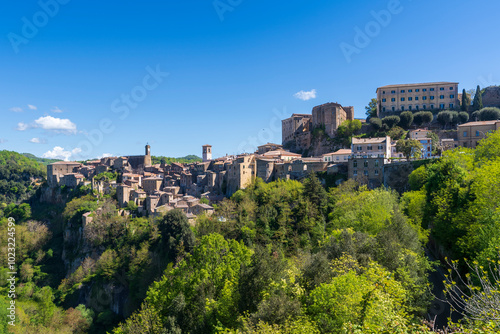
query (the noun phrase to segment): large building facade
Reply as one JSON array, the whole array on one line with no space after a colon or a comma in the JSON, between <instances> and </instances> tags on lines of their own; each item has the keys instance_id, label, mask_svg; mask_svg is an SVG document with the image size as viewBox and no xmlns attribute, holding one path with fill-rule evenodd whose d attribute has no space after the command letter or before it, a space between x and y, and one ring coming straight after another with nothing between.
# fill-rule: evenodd
<instances>
[{"instance_id":1,"label":"large building facade","mask_svg":"<svg viewBox=\"0 0 500 334\"><path fill-rule=\"evenodd\" d=\"M398 114L404 111L439 110L454 109L460 106L458 87L458 83L454 82L436 82L432 83L406 84L382 86L377 89L377 114L381 117L389 115Z\"/></svg>"},{"instance_id":2,"label":"large building facade","mask_svg":"<svg viewBox=\"0 0 500 334\"><path fill-rule=\"evenodd\" d=\"M500 127L500 120L493 120L491 121L487 121L471 122L459 125L458 128L458 145L463 147L476 148L480 140L486 138L488 134L497 131Z\"/></svg>"}]
</instances>

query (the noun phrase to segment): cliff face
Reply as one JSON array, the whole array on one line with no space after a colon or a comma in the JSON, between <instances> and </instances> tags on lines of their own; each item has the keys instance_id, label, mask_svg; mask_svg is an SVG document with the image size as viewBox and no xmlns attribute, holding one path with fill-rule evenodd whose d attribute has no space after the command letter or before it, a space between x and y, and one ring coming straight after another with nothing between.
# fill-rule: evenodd
<instances>
[{"instance_id":1,"label":"cliff face","mask_svg":"<svg viewBox=\"0 0 500 334\"><path fill-rule=\"evenodd\" d=\"M322 136L317 138L313 138L311 145L307 153L308 156L315 157L319 157L325 154L337 151L338 150L344 148L344 147L333 140L326 136Z\"/></svg>"}]
</instances>

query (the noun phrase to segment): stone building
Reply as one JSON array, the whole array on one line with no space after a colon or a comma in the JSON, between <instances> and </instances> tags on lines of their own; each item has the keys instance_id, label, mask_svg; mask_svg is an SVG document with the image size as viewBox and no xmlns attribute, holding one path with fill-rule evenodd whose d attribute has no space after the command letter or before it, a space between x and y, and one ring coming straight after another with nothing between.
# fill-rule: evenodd
<instances>
[{"instance_id":1,"label":"stone building","mask_svg":"<svg viewBox=\"0 0 500 334\"><path fill-rule=\"evenodd\" d=\"M306 133L310 134L312 121L312 115L308 114L293 114L289 119L282 120L282 143L283 145L288 142L293 142L298 135L302 133Z\"/></svg>"},{"instance_id":2,"label":"stone building","mask_svg":"<svg viewBox=\"0 0 500 334\"><path fill-rule=\"evenodd\" d=\"M391 156L391 138L388 136L385 137L373 138L358 138L352 137L352 144L351 149L353 155L376 155L377 157L381 157L388 160Z\"/></svg>"},{"instance_id":3,"label":"stone building","mask_svg":"<svg viewBox=\"0 0 500 334\"><path fill-rule=\"evenodd\" d=\"M312 113L312 124L313 128L324 126L325 128L325 133L332 138L335 137L338 128L345 120L354 120L354 107L344 107L337 103L327 103L322 105L314 107Z\"/></svg>"},{"instance_id":4,"label":"stone building","mask_svg":"<svg viewBox=\"0 0 500 334\"><path fill-rule=\"evenodd\" d=\"M458 83L454 82L435 82L433 83L403 84L382 86L377 89L377 116L384 117L388 115L398 114L404 111L435 110L454 109L460 106L458 87Z\"/></svg>"},{"instance_id":5,"label":"stone building","mask_svg":"<svg viewBox=\"0 0 500 334\"><path fill-rule=\"evenodd\" d=\"M278 144L268 143L260 146L258 146L258 149L256 153L261 155L268 152L272 151L281 150L283 149L283 146Z\"/></svg>"},{"instance_id":6,"label":"stone building","mask_svg":"<svg viewBox=\"0 0 500 334\"><path fill-rule=\"evenodd\" d=\"M489 132L493 132L498 130L500 126L500 120L494 120L492 121L487 121L471 122L459 125L458 128L458 145L463 147L476 148L480 140L485 138Z\"/></svg>"},{"instance_id":7,"label":"stone building","mask_svg":"<svg viewBox=\"0 0 500 334\"><path fill-rule=\"evenodd\" d=\"M155 177L150 177L142 180L142 186L145 192L149 194L154 192L160 190L163 183L163 179Z\"/></svg>"},{"instance_id":8,"label":"stone building","mask_svg":"<svg viewBox=\"0 0 500 334\"><path fill-rule=\"evenodd\" d=\"M489 86L491 87L486 87L482 95L483 106L486 107L496 107L500 108L500 86Z\"/></svg>"},{"instance_id":9,"label":"stone building","mask_svg":"<svg viewBox=\"0 0 500 334\"><path fill-rule=\"evenodd\" d=\"M69 173L64 175L61 179L60 183L65 186L72 188L76 188L79 185L84 183L85 179L84 175L83 175L79 173Z\"/></svg>"},{"instance_id":10,"label":"stone building","mask_svg":"<svg viewBox=\"0 0 500 334\"><path fill-rule=\"evenodd\" d=\"M226 194L230 196L240 189L245 189L255 179L256 171L256 167L255 156L256 155L252 154L238 156L237 158L229 168L227 172L227 187Z\"/></svg>"},{"instance_id":11,"label":"stone building","mask_svg":"<svg viewBox=\"0 0 500 334\"><path fill-rule=\"evenodd\" d=\"M352 138L352 154L348 160L348 178L357 179L361 182L368 184L372 188L382 185L384 180L383 171L384 165L389 163L392 153L392 144L390 136L374 138Z\"/></svg>"},{"instance_id":12,"label":"stone building","mask_svg":"<svg viewBox=\"0 0 500 334\"><path fill-rule=\"evenodd\" d=\"M65 174L73 173L83 165L77 162L66 162L62 161L51 164L47 166L47 181L50 186L57 186L62 178Z\"/></svg>"},{"instance_id":13,"label":"stone building","mask_svg":"<svg viewBox=\"0 0 500 334\"><path fill-rule=\"evenodd\" d=\"M212 160L212 146L210 145L203 145L202 148L202 158L203 162L206 162Z\"/></svg>"},{"instance_id":14,"label":"stone building","mask_svg":"<svg viewBox=\"0 0 500 334\"><path fill-rule=\"evenodd\" d=\"M128 164L132 169L137 170L143 169L147 166L151 166L152 162L151 155L151 149L150 145L146 145L145 148L145 155L133 156L128 156L123 158L127 158Z\"/></svg>"},{"instance_id":15,"label":"stone building","mask_svg":"<svg viewBox=\"0 0 500 334\"><path fill-rule=\"evenodd\" d=\"M118 185L116 190L117 190L116 194L118 202L121 208L126 206L130 200L130 198L131 192L133 188L127 185L123 184L119 185Z\"/></svg>"}]
</instances>

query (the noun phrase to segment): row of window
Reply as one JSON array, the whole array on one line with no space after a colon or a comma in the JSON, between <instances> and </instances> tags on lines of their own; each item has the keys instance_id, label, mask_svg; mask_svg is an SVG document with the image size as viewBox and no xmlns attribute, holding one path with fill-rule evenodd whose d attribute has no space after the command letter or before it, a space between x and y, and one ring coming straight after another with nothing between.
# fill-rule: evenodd
<instances>
[{"instance_id":1,"label":"row of window","mask_svg":"<svg viewBox=\"0 0 500 334\"><path fill-rule=\"evenodd\" d=\"M422 105L422 109L417 105L416 105L414 110L412 105L408 106L408 111L410 111L417 110L415 111L424 110L428 110L427 107L427 105ZM444 109L446 108L445 104L440 104L439 107L439 109ZM449 109L454 109L454 104L452 103L448 105ZM400 110L402 111L406 111L405 106L400 106ZM434 104L431 104L430 106L430 110L434 110L435 108ZM396 111L396 108L394 106L390 109L394 112ZM382 109L383 112L386 112L388 108L384 107Z\"/></svg>"},{"instance_id":2,"label":"row of window","mask_svg":"<svg viewBox=\"0 0 500 334\"><path fill-rule=\"evenodd\" d=\"M444 91L445 89L445 87L440 87L439 89L440 91ZM408 89L407 93L412 93L413 91L413 89ZM392 94L396 94L396 90L392 90L391 93ZM400 93L406 93L406 90L400 90ZM451 91L454 90L454 87L449 87L450 92ZM422 91L422 92L426 92L427 90L427 88L423 88ZM435 88L430 88L429 91L435 91ZM415 92L420 92L420 89L415 89ZM385 90L384 92L383 90L382 94L386 94Z\"/></svg>"},{"instance_id":3,"label":"row of window","mask_svg":"<svg viewBox=\"0 0 500 334\"><path fill-rule=\"evenodd\" d=\"M475 135L476 137L480 137L481 136L486 137L486 134L485 133L480 131L476 131ZM463 137L467 137L468 133L469 132L465 131L463 133ZM488 131L489 134L492 131Z\"/></svg>"},{"instance_id":4,"label":"row of window","mask_svg":"<svg viewBox=\"0 0 500 334\"><path fill-rule=\"evenodd\" d=\"M356 170L353 171L353 175L354 177L358 176L358 171ZM375 176L378 176L379 174L379 170L375 170L374 172ZM366 176L368 176L368 172L366 169L364 172L365 177Z\"/></svg>"},{"instance_id":5,"label":"row of window","mask_svg":"<svg viewBox=\"0 0 500 334\"><path fill-rule=\"evenodd\" d=\"M325 157L325 162L330 162L332 161L332 157L331 156L329 157ZM344 156L343 160L346 161L348 160L347 156ZM340 157L338 156L336 156L336 160L339 161L340 159Z\"/></svg>"},{"instance_id":6,"label":"row of window","mask_svg":"<svg viewBox=\"0 0 500 334\"><path fill-rule=\"evenodd\" d=\"M353 161L353 167L356 168L358 167L358 161L354 160L356 161ZM374 165L375 163L375 167L379 167L379 160L375 160ZM368 168L368 161L364 161L364 167L367 168Z\"/></svg>"},{"instance_id":7,"label":"row of window","mask_svg":"<svg viewBox=\"0 0 500 334\"><path fill-rule=\"evenodd\" d=\"M377 148L379 150L384 150L384 146L382 145L378 145ZM363 149L363 147L361 146L357 146L357 151L362 151ZM373 150L373 147L371 146L367 146L367 151L369 151Z\"/></svg>"},{"instance_id":8,"label":"row of window","mask_svg":"<svg viewBox=\"0 0 500 334\"><path fill-rule=\"evenodd\" d=\"M450 97L450 99L454 99L456 95L452 94L448 97ZM433 96L429 96L430 101L431 100L433 100L436 98ZM422 96L422 100L427 100L427 96ZM413 97L408 97L408 101L413 101ZM444 99L445 97L445 95L440 95L440 99ZM417 96L414 98L416 102L417 101L419 100L419 97ZM382 102L387 102L387 99L383 97ZM406 98L402 97L400 101L404 102ZM395 102L396 100L395 98L391 98L391 102Z\"/></svg>"}]
</instances>

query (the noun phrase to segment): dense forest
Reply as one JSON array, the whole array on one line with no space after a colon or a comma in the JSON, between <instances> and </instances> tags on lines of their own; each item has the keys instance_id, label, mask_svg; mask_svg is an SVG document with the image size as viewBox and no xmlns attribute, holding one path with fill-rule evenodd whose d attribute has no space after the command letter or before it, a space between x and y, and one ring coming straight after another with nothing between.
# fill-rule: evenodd
<instances>
[{"instance_id":1,"label":"dense forest","mask_svg":"<svg viewBox=\"0 0 500 334\"><path fill-rule=\"evenodd\" d=\"M14 203L18 203L28 199L34 195L34 191L37 186L41 184L42 179L46 177L46 167L36 161L33 160L18 153L9 151L0 151L0 203L7 204Z\"/></svg>"},{"instance_id":2,"label":"dense forest","mask_svg":"<svg viewBox=\"0 0 500 334\"><path fill-rule=\"evenodd\" d=\"M123 333L433 333L432 322L426 321L434 297L428 275L439 265L446 267L445 287L448 299L462 316L460 323L448 323L447 333L497 333L500 329L500 248L500 135L498 131L485 139L476 150L460 148L445 153L443 157L416 169L408 178L411 191L401 194L389 189L370 189L350 179L337 187L325 187L314 173L302 181L285 180L268 183L258 179L246 189L215 205L216 213L211 216L201 216L191 225L181 211L174 210L158 218L121 216L114 195L100 196L83 187L72 191L65 189L65 202L61 204L39 203L37 192L22 196L0 197L0 270L2 278L6 275L8 224L7 216L16 218L17 316L16 327L8 328L6 321L0 322L1 333ZM29 178L42 176L39 165L9 151L0 156L1 181L23 184L16 171L23 171ZM0 291L0 316L5 319L7 314L7 285L3 282ZM83 224L82 214L91 212L92 223ZM426 248L442 261L433 263L426 254Z\"/></svg>"}]
</instances>

